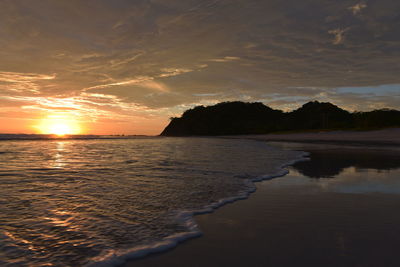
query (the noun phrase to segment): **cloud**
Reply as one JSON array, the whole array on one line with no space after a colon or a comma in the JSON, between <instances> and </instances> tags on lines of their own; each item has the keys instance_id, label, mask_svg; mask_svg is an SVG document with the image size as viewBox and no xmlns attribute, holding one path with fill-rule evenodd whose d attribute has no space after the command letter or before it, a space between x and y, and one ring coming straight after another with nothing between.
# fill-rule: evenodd
<instances>
[{"instance_id":1,"label":"cloud","mask_svg":"<svg viewBox=\"0 0 400 267\"><path fill-rule=\"evenodd\" d=\"M111 87L114 86L122 86L136 84L143 83L152 80L152 77L148 77L144 76L140 77L139 75L139 77L127 79L127 80L118 81L106 84L103 84L90 87L83 89L86 91L94 89Z\"/></svg>"},{"instance_id":2,"label":"cloud","mask_svg":"<svg viewBox=\"0 0 400 267\"><path fill-rule=\"evenodd\" d=\"M131 57L124 59L119 59L111 60L110 63L112 68L113 68L123 65L127 64L135 60L143 54L141 53L139 53Z\"/></svg>"},{"instance_id":3,"label":"cloud","mask_svg":"<svg viewBox=\"0 0 400 267\"><path fill-rule=\"evenodd\" d=\"M360 14L363 9L367 8L367 4L363 2L361 2L357 4L348 8L348 9L352 11L353 15L357 15Z\"/></svg>"},{"instance_id":4,"label":"cloud","mask_svg":"<svg viewBox=\"0 0 400 267\"><path fill-rule=\"evenodd\" d=\"M31 73L25 73L7 72L0 72L0 81L5 82L15 83L24 82L28 81L29 82L41 80L50 80L55 78L55 75L47 75Z\"/></svg>"},{"instance_id":5,"label":"cloud","mask_svg":"<svg viewBox=\"0 0 400 267\"><path fill-rule=\"evenodd\" d=\"M38 74L34 73L29 73L7 72L0 72L0 90L4 90L14 92L23 92L40 93L40 81L52 80L56 78L55 74L51 75Z\"/></svg>"},{"instance_id":6,"label":"cloud","mask_svg":"<svg viewBox=\"0 0 400 267\"><path fill-rule=\"evenodd\" d=\"M344 36L345 34L350 28L341 29L339 28L337 29L336 29L328 31L328 33L334 35L334 40L331 42L335 45L338 45L343 43L345 38Z\"/></svg>"},{"instance_id":7,"label":"cloud","mask_svg":"<svg viewBox=\"0 0 400 267\"><path fill-rule=\"evenodd\" d=\"M169 92L170 90L166 85L160 82L158 82L150 80L151 81L147 81L140 84L139 85L145 88L147 88L158 91L163 92Z\"/></svg>"},{"instance_id":8,"label":"cloud","mask_svg":"<svg viewBox=\"0 0 400 267\"><path fill-rule=\"evenodd\" d=\"M360 109L366 100L366 107L382 106L400 107L399 96L393 94L389 96L364 94L335 91L338 87L354 88L366 86L382 90L379 86L385 84L400 84L400 50L400 20L398 14L400 2L391 0L369 1L271 0L267 1L239 0L235 1L195 0L182 1L146 0L131 1L121 0L110 1L48 0L37 1L34 5L22 0L0 1L0 104L3 109L18 109L21 105L40 112L80 112L91 119L105 121L107 116L120 120L137 120L137 116L167 118L193 105L232 100L263 101L277 107L281 105L288 108L290 100L296 105L315 98L339 102Z\"/></svg>"},{"instance_id":9,"label":"cloud","mask_svg":"<svg viewBox=\"0 0 400 267\"><path fill-rule=\"evenodd\" d=\"M230 56L226 56L222 58L217 58L208 60L208 61L213 62L228 62L237 60L241 59L238 57Z\"/></svg>"},{"instance_id":10,"label":"cloud","mask_svg":"<svg viewBox=\"0 0 400 267\"><path fill-rule=\"evenodd\" d=\"M163 68L161 69L162 73L157 76L162 78L166 77L170 77L179 75L193 71L194 70L183 68ZM197 66L200 68L202 68L202 66Z\"/></svg>"}]
</instances>

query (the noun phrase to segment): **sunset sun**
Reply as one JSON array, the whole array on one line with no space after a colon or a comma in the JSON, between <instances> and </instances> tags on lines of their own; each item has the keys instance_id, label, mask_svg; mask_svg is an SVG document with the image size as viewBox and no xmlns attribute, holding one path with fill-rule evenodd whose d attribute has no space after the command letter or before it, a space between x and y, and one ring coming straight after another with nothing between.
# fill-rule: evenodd
<instances>
[{"instance_id":1,"label":"sunset sun","mask_svg":"<svg viewBox=\"0 0 400 267\"><path fill-rule=\"evenodd\" d=\"M70 134L72 133L72 131L68 124L63 124L59 123L61 124L55 124L50 126L50 131L49 133L61 136L63 135Z\"/></svg>"},{"instance_id":2,"label":"sunset sun","mask_svg":"<svg viewBox=\"0 0 400 267\"><path fill-rule=\"evenodd\" d=\"M82 130L81 130L79 123L69 118L63 117L50 117L43 119L40 124L35 127L43 134L51 134L55 135L60 136L75 134L80 134Z\"/></svg>"}]
</instances>

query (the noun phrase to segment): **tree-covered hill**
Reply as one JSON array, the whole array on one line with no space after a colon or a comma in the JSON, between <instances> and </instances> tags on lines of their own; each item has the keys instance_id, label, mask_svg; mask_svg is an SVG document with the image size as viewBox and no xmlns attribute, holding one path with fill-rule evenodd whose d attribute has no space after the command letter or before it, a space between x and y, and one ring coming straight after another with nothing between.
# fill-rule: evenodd
<instances>
[{"instance_id":1,"label":"tree-covered hill","mask_svg":"<svg viewBox=\"0 0 400 267\"><path fill-rule=\"evenodd\" d=\"M298 109L286 113L282 111L273 109L261 103L248 103L236 101L238 102L225 102L210 106L198 106L192 109L185 111L180 118L172 118L169 124L161 134L162 136L225 135L256 134L262 134L280 131L312 130L349 129L369 129L389 127L400 127L400 111L383 109L369 112L359 112L351 113L330 103L323 103L316 101L306 103Z\"/></svg>"},{"instance_id":2,"label":"tree-covered hill","mask_svg":"<svg viewBox=\"0 0 400 267\"><path fill-rule=\"evenodd\" d=\"M353 117L351 113L336 106L330 103L321 103L316 101L305 103L302 107L286 114L286 118L287 124L284 126L285 130L298 130L321 129L347 128L352 126L354 121Z\"/></svg>"}]
</instances>

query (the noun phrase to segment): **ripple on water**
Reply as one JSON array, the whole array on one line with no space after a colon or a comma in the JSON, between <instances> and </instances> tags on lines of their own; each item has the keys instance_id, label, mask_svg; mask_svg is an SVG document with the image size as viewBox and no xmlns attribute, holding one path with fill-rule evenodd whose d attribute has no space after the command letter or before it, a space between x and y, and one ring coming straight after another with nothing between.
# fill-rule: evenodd
<instances>
[{"instance_id":1,"label":"ripple on water","mask_svg":"<svg viewBox=\"0 0 400 267\"><path fill-rule=\"evenodd\" d=\"M0 235L0 253L1 265L37 265L74 266L107 259L114 255L129 253L133 256L141 256L152 250L162 249L175 244L178 240L199 234L191 217L193 211L206 211L223 203L245 195L253 187L247 180L261 175L278 173L284 163L300 157L300 152L284 151L259 142L239 140L229 140L206 138L141 138L119 140L0 141L0 166L1 194L5 200L0 201L2 231Z\"/></svg>"}]
</instances>

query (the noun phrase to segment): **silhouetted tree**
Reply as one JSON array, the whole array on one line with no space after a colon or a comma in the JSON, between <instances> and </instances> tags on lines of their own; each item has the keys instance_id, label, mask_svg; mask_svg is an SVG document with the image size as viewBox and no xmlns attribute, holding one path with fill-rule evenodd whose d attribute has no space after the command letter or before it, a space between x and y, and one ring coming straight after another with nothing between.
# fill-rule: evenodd
<instances>
[{"instance_id":1,"label":"silhouetted tree","mask_svg":"<svg viewBox=\"0 0 400 267\"><path fill-rule=\"evenodd\" d=\"M309 130L322 129L326 130L339 129L349 129L353 128L364 129L390 127L400 127L400 111L383 109L369 112L361 112L351 113L336 106L330 103L323 103L316 101L308 102L298 109L288 113L268 107L261 103L247 103L236 101L238 102L225 102L210 106L199 106L185 111L180 118L173 117L168 125L161 134L165 136L211 135L261 134L279 131L296 130Z\"/></svg>"}]
</instances>

